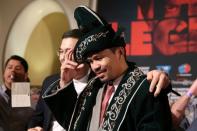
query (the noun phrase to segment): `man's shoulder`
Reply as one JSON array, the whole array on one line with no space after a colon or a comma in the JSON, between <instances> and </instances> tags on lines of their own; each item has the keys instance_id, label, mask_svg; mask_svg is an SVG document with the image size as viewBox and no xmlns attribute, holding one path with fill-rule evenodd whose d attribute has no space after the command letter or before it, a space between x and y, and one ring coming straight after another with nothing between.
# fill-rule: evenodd
<instances>
[{"instance_id":1,"label":"man's shoulder","mask_svg":"<svg viewBox=\"0 0 197 131\"><path fill-rule=\"evenodd\" d=\"M54 75L47 76L44 81L49 81L56 80L60 78L60 74L52 74Z\"/></svg>"},{"instance_id":2,"label":"man's shoulder","mask_svg":"<svg viewBox=\"0 0 197 131\"><path fill-rule=\"evenodd\" d=\"M0 96L2 94L3 90L2 86L4 85L0 85Z\"/></svg>"},{"instance_id":3,"label":"man's shoulder","mask_svg":"<svg viewBox=\"0 0 197 131\"><path fill-rule=\"evenodd\" d=\"M55 75L51 75L45 78L42 85L42 92L46 90L51 84L57 81L60 77L60 75L58 74L53 74Z\"/></svg>"},{"instance_id":4,"label":"man's shoulder","mask_svg":"<svg viewBox=\"0 0 197 131\"><path fill-rule=\"evenodd\" d=\"M6 87L5 86L4 84L0 84L0 92L4 92Z\"/></svg>"},{"instance_id":5,"label":"man's shoulder","mask_svg":"<svg viewBox=\"0 0 197 131\"><path fill-rule=\"evenodd\" d=\"M132 79L136 82L144 80L146 77L146 76L140 68L134 65L130 66L129 67L125 74L127 75L125 75L126 79Z\"/></svg>"},{"instance_id":6,"label":"man's shoulder","mask_svg":"<svg viewBox=\"0 0 197 131\"><path fill-rule=\"evenodd\" d=\"M0 94L1 98L6 99L7 99L7 96L5 92L6 88L4 84L0 85Z\"/></svg>"},{"instance_id":7,"label":"man's shoulder","mask_svg":"<svg viewBox=\"0 0 197 131\"><path fill-rule=\"evenodd\" d=\"M51 75L45 78L43 82L43 86L44 84L48 84L47 85L52 83L56 81L60 78L60 75L58 74L53 74L55 75Z\"/></svg>"}]
</instances>

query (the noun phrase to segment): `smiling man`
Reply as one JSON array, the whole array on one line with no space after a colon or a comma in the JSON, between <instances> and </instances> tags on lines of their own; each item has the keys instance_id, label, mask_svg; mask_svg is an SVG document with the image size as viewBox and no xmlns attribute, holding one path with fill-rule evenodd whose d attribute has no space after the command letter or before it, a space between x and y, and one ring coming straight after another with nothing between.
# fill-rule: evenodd
<instances>
[{"instance_id":1,"label":"smiling man","mask_svg":"<svg viewBox=\"0 0 197 131\"><path fill-rule=\"evenodd\" d=\"M88 130L92 131L95 130L118 131L116 130L125 131L129 130L138 131L168 131L172 130L172 125L170 108L168 102L168 98L166 92L162 92L156 99L148 90L150 85L142 71L133 63L126 60L125 46L125 42L119 29L116 33L112 28L110 24L109 24L97 14L86 7L82 6L75 9L75 17L79 26L86 33L77 43L74 52L74 58L79 63L88 62L92 70L96 74L96 78L87 85L88 90L82 94L84 97L76 112L80 112L74 116L76 116L76 121L71 124L71 130ZM87 19L93 17L97 19L92 19L90 23Z\"/></svg>"}]
</instances>

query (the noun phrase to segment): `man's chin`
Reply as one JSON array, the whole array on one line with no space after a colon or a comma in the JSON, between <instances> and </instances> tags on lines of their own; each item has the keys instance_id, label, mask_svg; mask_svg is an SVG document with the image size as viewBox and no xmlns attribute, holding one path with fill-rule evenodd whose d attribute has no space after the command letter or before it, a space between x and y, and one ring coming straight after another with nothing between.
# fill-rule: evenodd
<instances>
[{"instance_id":1,"label":"man's chin","mask_svg":"<svg viewBox=\"0 0 197 131\"><path fill-rule=\"evenodd\" d=\"M103 82L107 82L109 80L107 78L103 77L99 77L100 81Z\"/></svg>"},{"instance_id":2,"label":"man's chin","mask_svg":"<svg viewBox=\"0 0 197 131\"><path fill-rule=\"evenodd\" d=\"M8 78L7 83L11 83L10 84L14 82L14 80L10 79L9 80Z\"/></svg>"}]
</instances>

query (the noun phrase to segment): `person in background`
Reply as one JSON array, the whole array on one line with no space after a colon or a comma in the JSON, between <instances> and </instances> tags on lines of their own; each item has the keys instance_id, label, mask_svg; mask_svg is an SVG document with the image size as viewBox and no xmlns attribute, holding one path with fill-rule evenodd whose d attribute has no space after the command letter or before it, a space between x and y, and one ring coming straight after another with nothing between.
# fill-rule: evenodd
<instances>
[{"instance_id":1,"label":"person in background","mask_svg":"<svg viewBox=\"0 0 197 131\"><path fill-rule=\"evenodd\" d=\"M43 100L40 96L36 106L34 113L31 119L28 123L28 131L51 131L49 130L53 131L52 129L53 123L56 123L55 119L54 119L52 114L50 110ZM42 95L45 90L46 90L49 85L58 79L59 79L59 74L53 74L55 75L48 76L43 82L41 91L40 95ZM57 127L58 125L61 129L61 126L57 124ZM57 130L60 131L62 130Z\"/></svg>"},{"instance_id":2,"label":"person in background","mask_svg":"<svg viewBox=\"0 0 197 131\"><path fill-rule=\"evenodd\" d=\"M91 67L96 76L89 80L85 87L78 97L78 98L71 95L74 90L69 86L71 78L69 74L63 77L68 79L62 85L61 79L55 83L51 84L42 97L50 108L58 121L64 128L71 131L76 130L82 131L87 130L93 131L94 130L138 130L149 129L150 131L157 130L171 130L171 115L167 98L166 91L162 92L156 99L153 94L149 92L149 84L142 72L132 63L128 63L131 67L128 68L126 61L125 50L119 46L125 43L119 33L115 35L112 28L108 24L101 26L105 21L87 7L82 6L76 9L75 12L79 11L76 17L79 27L91 32L82 36L77 43L76 49L69 49L66 54L67 57L70 62L69 66L67 67L67 71L73 72L73 69L78 69L82 65L85 59L86 61ZM105 89L101 88L106 85L105 82L113 79L114 81L110 83L110 85L115 84L114 96L109 99L114 102L119 99L119 105L113 107L110 103L104 114L102 112L103 120L99 115L101 103L99 102L97 98L102 99L102 93ZM137 105L131 107L129 101L135 91L136 87L141 87L141 81L143 84L143 78L147 85L139 89L141 94L142 95L136 95L133 102ZM163 75L156 78L156 81L160 81L157 86L161 89L164 85L169 85L169 81ZM97 63L102 62L103 58L110 61L106 61L102 64L108 64L105 69L101 70L101 67L97 66L97 70L93 68L93 63ZM88 60L87 61L86 56L93 55L101 52L107 50L106 53L110 56L100 55ZM114 114L115 122L107 115ZM127 109L134 112L124 115L124 112L127 113ZM140 101L144 99L144 103L138 104L137 99ZM121 109L121 115L117 117L116 115ZM88 54L84 54L83 50L90 51ZM114 110L118 109L118 112L111 112L112 107ZM76 54L83 57L79 60ZM69 112L73 112L72 117L67 113ZM75 59L78 63L73 61L73 52ZM113 40L119 45L114 46ZM155 106L148 106L145 104L152 104ZM114 48L114 50L110 51L109 47ZM93 30L86 29L93 27ZM79 43L83 43L85 45L79 45ZM157 82L153 84L154 88ZM119 79L115 78L120 75ZM109 125L111 121L112 120L112 125ZM118 86L120 82L122 86ZM136 122L132 121L136 118ZM64 100L64 105L61 100ZM95 42L97 46L94 46ZM129 90L133 88L133 91ZM126 120L132 120L129 122ZM138 125L134 124L138 122ZM126 78L129 76L130 79ZM153 73L151 73L152 78Z\"/></svg>"},{"instance_id":3,"label":"person in background","mask_svg":"<svg viewBox=\"0 0 197 131\"><path fill-rule=\"evenodd\" d=\"M40 97L40 93L41 91L40 87L31 87L30 92L31 102L31 106L34 110L35 109L37 104Z\"/></svg>"},{"instance_id":4,"label":"person in background","mask_svg":"<svg viewBox=\"0 0 197 131\"><path fill-rule=\"evenodd\" d=\"M3 82L4 82L0 87L0 127L6 131L22 131L26 130L27 124L27 123L30 119L33 113L33 109L29 107L11 107L11 87L13 82L27 82L28 80L28 65L27 61L23 58L19 56L15 55L14 55L7 59L7 60L4 67L3 76Z\"/></svg>"},{"instance_id":5,"label":"person in background","mask_svg":"<svg viewBox=\"0 0 197 131\"><path fill-rule=\"evenodd\" d=\"M193 107L194 108L190 110L192 110L192 114L189 114L192 116L192 120L190 120L186 114L185 114L189 103L191 102L189 101L193 101L197 98L194 97L197 97L197 78L190 87L187 92L187 93L182 96L176 101L174 102L176 103L172 104L171 108L172 116L174 123L174 124L178 129L179 127L179 126L183 120L186 122L183 122L188 124L183 125L184 129L188 128L192 124L195 119L197 119L197 117L194 116L197 116L197 112L196 108L197 104L193 105L189 105Z\"/></svg>"},{"instance_id":6,"label":"person in background","mask_svg":"<svg viewBox=\"0 0 197 131\"><path fill-rule=\"evenodd\" d=\"M45 79L42 85L42 89L41 94L43 94L51 84L60 79L60 75L61 74L61 81L63 85L64 83L64 73L71 75L67 72L66 71L67 65L68 67L70 62L71 61L67 60L66 54L69 49L74 48L75 45L77 41L82 35L82 34L78 29L74 29L64 33L62 37L62 40L58 53L59 60L61 64L61 72L60 74L56 74L48 77ZM28 131L43 131L41 130L48 131L56 131L56 130L60 131L64 131L64 129L58 123L55 119L52 113L42 98L41 96L36 107L35 115L32 118L28 125ZM86 67L82 69L82 71L78 71L78 75L80 75L82 73L82 75L88 74L88 68L86 65ZM82 87L79 87L77 91L79 93ZM75 74L73 73L76 71L72 70L71 74ZM74 85L70 85L73 87L75 86ZM77 84L75 87L78 87ZM75 95L76 94L72 95L75 96ZM69 103L70 102L66 103L69 104Z\"/></svg>"}]
</instances>

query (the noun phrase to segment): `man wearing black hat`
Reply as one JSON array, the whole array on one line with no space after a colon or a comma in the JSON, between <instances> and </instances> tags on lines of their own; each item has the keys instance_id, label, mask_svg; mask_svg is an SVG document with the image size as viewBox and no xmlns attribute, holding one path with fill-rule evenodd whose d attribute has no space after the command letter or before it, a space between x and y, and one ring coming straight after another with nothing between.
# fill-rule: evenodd
<instances>
[{"instance_id":1,"label":"man wearing black hat","mask_svg":"<svg viewBox=\"0 0 197 131\"><path fill-rule=\"evenodd\" d=\"M75 11L75 15L79 28L84 32L84 36L80 38L74 50L74 55L75 61L79 63L88 62L96 76L89 81L86 87L80 95L75 105L75 108L70 108L69 104L66 108L55 108L55 101L61 97L68 102L68 98L72 103L72 96L68 97L71 90L70 88L64 88L58 96L49 97L45 96L51 91L45 92L44 99L51 109L55 116L58 116L57 120L66 128L69 124L68 131L91 131L98 130L115 131L119 130L124 131L130 130L139 131L171 131L171 115L166 92L162 92L156 99L153 94L148 91L150 86L144 74L136 67L134 63L130 63L126 61L125 48L124 50L125 43L120 31L119 29L116 33L107 22L97 14L85 6L80 6ZM67 110L73 110L72 117L69 123L68 122L66 114ZM55 84L51 86L58 88Z\"/></svg>"},{"instance_id":2,"label":"man wearing black hat","mask_svg":"<svg viewBox=\"0 0 197 131\"><path fill-rule=\"evenodd\" d=\"M96 75L97 79L89 85L90 89L86 93L90 93L90 95L84 98L81 108L78 109L80 113L76 116L77 118L73 127L75 129L81 128L82 129L93 129L97 126L99 130L133 130L166 131L170 131L172 127L171 122L171 115L167 95L163 91L158 98L154 98L152 94L150 94L148 90L149 84L141 70L133 64L126 61L125 44L124 38L121 35L121 31L115 32L112 28L107 22L85 7L80 7L75 10L75 16L78 23L80 25L85 28L89 28L91 29L85 29L86 33L77 43L74 53L75 60L80 63L83 62L87 62L90 64L91 68ZM106 84L110 82L114 85L114 90L108 101L107 106L104 110L104 114L102 114L103 102L104 101L109 88ZM87 17L83 14L85 14L86 10L92 14L93 16L97 16L97 22L92 20L92 25L88 23L85 27L83 21ZM97 86L92 86L100 80L101 85L96 87ZM91 97L95 97L97 101L88 101ZM79 122L84 120L90 117L89 121L87 123L83 122ZM93 111L91 115L87 114L87 110L89 112ZM101 112L99 117L97 116L98 112ZM95 90L99 90L96 92Z\"/></svg>"}]
</instances>

